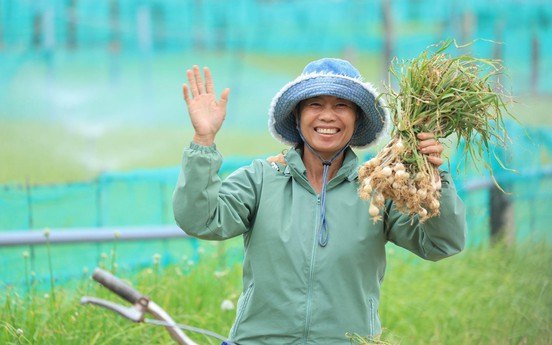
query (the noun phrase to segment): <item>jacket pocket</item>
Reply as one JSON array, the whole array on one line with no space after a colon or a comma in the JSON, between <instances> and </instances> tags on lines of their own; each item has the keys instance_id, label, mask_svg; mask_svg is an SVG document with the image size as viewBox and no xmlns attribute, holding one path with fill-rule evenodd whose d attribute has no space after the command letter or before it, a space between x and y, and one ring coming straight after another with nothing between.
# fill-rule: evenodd
<instances>
[{"instance_id":1,"label":"jacket pocket","mask_svg":"<svg viewBox=\"0 0 552 345\"><path fill-rule=\"evenodd\" d=\"M251 282L246 290L239 300L238 302L236 318L234 323L230 331L230 337L232 340L235 336L244 313L249 303L249 300L254 288L254 282Z\"/></svg>"}]
</instances>

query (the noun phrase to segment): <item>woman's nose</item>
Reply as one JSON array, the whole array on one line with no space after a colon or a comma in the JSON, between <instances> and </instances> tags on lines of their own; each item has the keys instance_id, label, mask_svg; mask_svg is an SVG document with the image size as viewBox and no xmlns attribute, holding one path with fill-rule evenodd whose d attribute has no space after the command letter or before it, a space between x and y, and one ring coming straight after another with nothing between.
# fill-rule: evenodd
<instances>
[{"instance_id":1,"label":"woman's nose","mask_svg":"<svg viewBox=\"0 0 552 345\"><path fill-rule=\"evenodd\" d=\"M330 121L334 119L335 117L334 109L330 106L324 106L321 111L319 117L321 120Z\"/></svg>"}]
</instances>

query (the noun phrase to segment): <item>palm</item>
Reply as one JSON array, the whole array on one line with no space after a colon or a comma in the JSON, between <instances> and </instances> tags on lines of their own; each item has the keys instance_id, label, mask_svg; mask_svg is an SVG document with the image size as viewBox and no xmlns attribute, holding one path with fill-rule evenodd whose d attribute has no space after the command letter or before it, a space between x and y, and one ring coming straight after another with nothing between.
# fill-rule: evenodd
<instances>
[{"instance_id":1,"label":"palm","mask_svg":"<svg viewBox=\"0 0 552 345\"><path fill-rule=\"evenodd\" d=\"M221 126L226 114L226 107L219 104L218 105L214 94L203 94L192 98L188 104L188 111L194 128L198 134L202 134L217 133Z\"/></svg>"}]
</instances>

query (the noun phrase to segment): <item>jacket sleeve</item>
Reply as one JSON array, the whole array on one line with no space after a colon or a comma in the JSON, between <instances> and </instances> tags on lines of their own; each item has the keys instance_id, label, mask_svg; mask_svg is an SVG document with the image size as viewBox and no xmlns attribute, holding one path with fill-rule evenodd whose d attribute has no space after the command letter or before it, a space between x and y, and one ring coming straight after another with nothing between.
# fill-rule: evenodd
<instances>
[{"instance_id":1,"label":"jacket sleeve","mask_svg":"<svg viewBox=\"0 0 552 345\"><path fill-rule=\"evenodd\" d=\"M464 204L457 194L455 186L449 173L442 171L441 173L442 185L440 203L440 215L427 220L423 223L419 222L417 216L413 218L397 211L391 202L387 209L389 210L385 225L388 240L408 250L425 259L435 261L451 256L458 253L464 249L467 229Z\"/></svg>"},{"instance_id":2,"label":"jacket sleeve","mask_svg":"<svg viewBox=\"0 0 552 345\"><path fill-rule=\"evenodd\" d=\"M223 182L218 174L222 163L222 158L215 145L205 146L198 145L192 142L189 148L184 151L181 169L177 184L173 194L173 211L176 223L187 234L194 237L210 240L222 240L234 237L242 234L248 230L256 208L257 191L256 180L262 178L261 174L254 172L254 165L236 170Z\"/></svg>"}]
</instances>

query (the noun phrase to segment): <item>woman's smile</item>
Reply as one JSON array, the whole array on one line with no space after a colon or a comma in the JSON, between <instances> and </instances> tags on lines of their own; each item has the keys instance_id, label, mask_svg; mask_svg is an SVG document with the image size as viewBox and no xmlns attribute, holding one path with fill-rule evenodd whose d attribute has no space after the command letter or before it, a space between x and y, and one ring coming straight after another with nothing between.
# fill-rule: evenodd
<instances>
[{"instance_id":1,"label":"woman's smile","mask_svg":"<svg viewBox=\"0 0 552 345\"><path fill-rule=\"evenodd\" d=\"M341 130L337 128L330 128L316 127L315 130L317 133L326 135L330 135L335 134Z\"/></svg>"}]
</instances>

